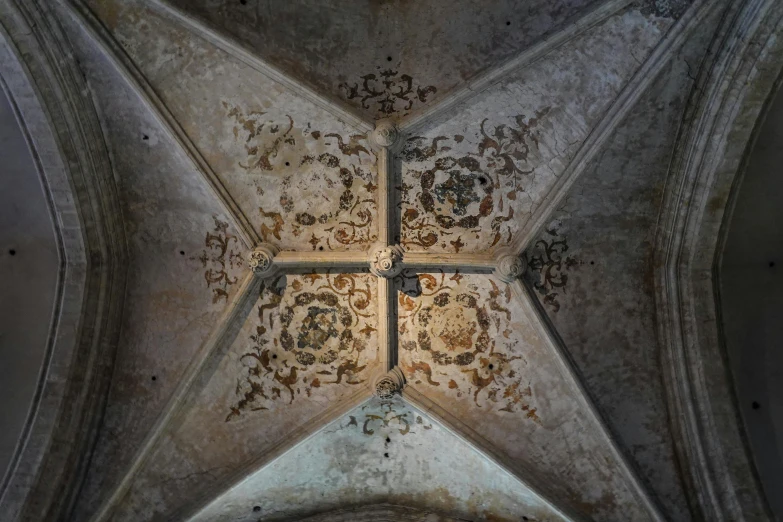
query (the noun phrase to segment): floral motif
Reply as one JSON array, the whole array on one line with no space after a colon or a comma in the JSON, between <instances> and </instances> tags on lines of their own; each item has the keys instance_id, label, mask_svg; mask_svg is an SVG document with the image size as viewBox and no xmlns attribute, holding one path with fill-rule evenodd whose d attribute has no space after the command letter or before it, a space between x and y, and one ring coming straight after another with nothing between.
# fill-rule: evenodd
<instances>
[{"instance_id":1,"label":"floral motif","mask_svg":"<svg viewBox=\"0 0 783 522\"><path fill-rule=\"evenodd\" d=\"M298 126L291 116L273 117L263 111L245 111L224 101L224 106L233 122L233 132L236 139L244 148L246 159L238 162L239 167L251 176L259 199L260 231L264 242L282 241L283 237L300 238L314 250L337 250L356 245L365 249L377 240L377 231L373 218L377 208L375 197L376 186L374 170L376 157L369 146L367 135L360 134L347 136L311 129L309 124L304 127ZM280 190L269 190L273 186ZM315 187L320 187L318 194Z\"/></svg>"},{"instance_id":2,"label":"floral motif","mask_svg":"<svg viewBox=\"0 0 783 522\"><path fill-rule=\"evenodd\" d=\"M232 273L244 265L240 251L235 248L239 246L236 236L228 232L228 223L224 222L213 216L215 226L212 232L206 232L205 248L197 259L202 262L202 267L206 269L204 275L207 285L212 291L212 302L216 303L221 300L228 301L229 287L237 283L238 277Z\"/></svg>"},{"instance_id":3,"label":"floral motif","mask_svg":"<svg viewBox=\"0 0 783 522\"><path fill-rule=\"evenodd\" d=\"M568 250L567 238L558 236L556 229L550 228L546 233L551 236L551 240L539 239L526 253L527 262L529 267L528 273L532 283L537 292L543 296L543 303L551 308L554 312L558 312L561 306L558 299L560 289L565 294L568 277L566 272L577 268L583 262L572 256L563 256Z\"/></svg>"},{"instance_id":4,"label":"floral motif","mask_svg":"<svg viewBox=\"0 0 783 522\"><path fill-rule=\"evenodd\" d=\"M527 364L511 334L511 312L507 307L511 299L511 289L507 285L502 289L490 278L488 287L474 284L475 278L458 274L415 274L403 272L403 289L399 299L400 313L401 365L409 380L434 386L443 386L454 391L457 397L469 396L479 407L496 406L501 412L524 412L527 418L539 423L530 386L522 382L520 369Z\"/></svg>"},{"instance_id":5,"label":"floral motif","mask_svg":"<svg viewBox=\"0 0 783 522\"><path fill-rule=\"evenodd\" d=\"M426 103L429 96L437 93L437 88L433 86L422 87L415 84L414 80L410 75L400 74L396 69L379 69L380 72L367 74L361 77L361 82L352 84L345 82L339 85L348 100L357 100L364 109L371 109L371 104L375 106L379 117L408 113L416 102Z\"/></svg>"},{"instance_id":6,"label":"floral motif","mask_svg":"<svg viewBox=\"0 0 783 522\"><path fill-rule=\"evenodd\" d=\"M529 162L537 152L539 141L538 123L550 110L545 108L529 119L522 115L515 116L514 125L500 124L490 127L487 118L481 122L476 140L471 142L462 135L440 136L430 139L420 136L409 138L402 152L405 163L404 181L402 185L402 244L407 247L414 246L429 248L440 243L440 248L449 250L444 238L458 234L457 239L448 242L457 253L464 245L461 238L479 234L484 228L491 231L491 246L511 240L515 203L525 191L523 179L534 171Z\"/></svg>"},{"instance_id":7,"label":"floral motif","mask_svg":"<svg viewBox=\"0 0 783 522\"><path fill-rule=\"evenodd\" d=\"M238 381L235 393L238 399L230 408L226 422L247 412L270 409L275 401L282 400L292 403L298 396L304 395L309 397L316 388L339 384L357 385L366 382L365 372L371 361L377 318L374 310L373 277L361 274L310 274L301 276L280 277L262 284L255 333L250 336L251 347L239 357L244 375Z\"/></svg>"}]
</instances>

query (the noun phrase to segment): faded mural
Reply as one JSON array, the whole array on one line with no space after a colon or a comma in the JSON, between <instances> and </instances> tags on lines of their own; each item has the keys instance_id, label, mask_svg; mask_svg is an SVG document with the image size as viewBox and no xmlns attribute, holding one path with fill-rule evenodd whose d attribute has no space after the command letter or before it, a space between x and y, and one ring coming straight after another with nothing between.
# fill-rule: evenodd
<instances>
[{"instance_id":1,"label":"faded mural","mask_svg":"<svg viewBox=\"0 0 783 522\"><path fill-rule=\"evenodd\" d=\"M453 252L482 250L510 242L518 224L513 220L522 200L530 200L525 191L538 154L540 121L551 109L545 108L531 116L517 115L508 122L494 122L485 117L478 126L468 126L463 133L433 137L416 136L408 139L401 154L403 159L403 180L401 186L402 245L409 250L424 250L431 249Z\"/></svg>"},{"instance_id":2,"label":"faded mural","mask_svg":"<svg viewBox=\"0 0 783 522\"><path fill-rule=\"evenodd\" d=\"M252 181L258 202L257 215L260 220L260 233L264 241L275 242L284 249L299 247L315 250L342 250L353 248L364 250L377 240L376 159L364 134L344 135L313 129L310 123L295 122L290 115L275 117L263 110L247 110L224 101L223 106L231 123L234 138L244 149L244 156L237 164Z\"/></svg>"},{"instance_id":3,"label":"faded mural","mask_svg":"<svg viewBox=\"0 0 783 522\"><path fill-rule=\"evenodd\" d=\"M446 388L454 397L469 399L477 406L512 413L521 413L533 422L540 423L530 383L525 381L521 370L528 365L521 343L513 334L510 309L512 297L511 287L486 276L441 273L417 274L407 271L400 275L402 290L399 295L399 317L400 361L407 378L417 384Z\"/></svg>"},{"instance_id":4,"label":"faded mural","mask_svg":"<svg viewBox=\"0 0 783 522\"><path fill-rule=\"evenodd\" d=\"M356 385L368 382L367 370L377 355L377 301L375 277L367 274L313 274L289 275L266 281L262 285L255 318L255 331L248 340L248 350L239 357L239 371L235 391L235 402L229 406L226 422L249 412L270 409L277 400L288 405L300 397L309 397L314 389L341 383Z\"/></svg>"}]
</instances>

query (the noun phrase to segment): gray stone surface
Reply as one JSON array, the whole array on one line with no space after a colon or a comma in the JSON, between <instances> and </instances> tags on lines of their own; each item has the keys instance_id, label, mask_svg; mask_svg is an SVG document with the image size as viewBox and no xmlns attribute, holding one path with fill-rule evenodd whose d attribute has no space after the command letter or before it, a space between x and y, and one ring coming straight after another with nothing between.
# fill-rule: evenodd
<instances>
[{"instance_id":1,"label":"gray stone surface","mask_svg":"<svg viewBox=\"0 0 783 522\"><path fill-rule=\"evenodd\" d=\"M48 198L43 188L40 174L28 147L24 132L17 122L16 116L7 96L0 91L0 155L2 162L0 169L0 271L5 279L0 302L0 397L0 416L3 427L0 431L0 476L5 475L25 431L38 388L39 376L43 364L52 327L57 297L57 283L60 276L60 260Z\"/></svg>"}]
</instances>

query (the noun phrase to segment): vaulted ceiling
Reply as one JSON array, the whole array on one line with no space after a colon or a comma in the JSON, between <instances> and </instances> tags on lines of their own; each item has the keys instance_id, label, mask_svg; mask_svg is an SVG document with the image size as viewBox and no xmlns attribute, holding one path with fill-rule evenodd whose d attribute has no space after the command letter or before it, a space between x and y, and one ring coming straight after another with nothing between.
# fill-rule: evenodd
<instances>
[{"instance_id":1,"label":"vaulted ceiling","mask_svg":"<svg viewBox=\"0 0 783 522\"><path fill-rule=\"evenodd\" d=\"M724 485L729 473L715 472L696 454L741 440L742 429L729 414L719 436L708 421L695 436L688 422L717 413L677 413L688 405L708 409L708 394L680 392L691 378L678 375L677 344L662 337L667 290L670 246L666 216L676 216L681 187L703 186L722 194L704 211L719 224L736 169L718 185L687 182L696 142L709 132L698 126L724 91L711 95L721 63L740 63L746 51L770 46L782 13L773 2L658 0L454 1L64 0L3 7L4 40L19 61L36 45L67 57L72 97L92 119L70 128L90 145L88 171L107 158L100 191L102 254L86 255L85 272L109 265L116 282L94 283L120 304L106 315L111 348L83 363L95 400L83 403L93 416L72 431L84 439L62 500L24 500L41 485L19 486L15 507L23 520L47 514L78 521L209 520L384 520L677 521L706 519L720 502L699 489ZM724 520L768 516L742 443L722 456L738 477L751 477ZM746 76L759 84L753 122L778 74L760 65ZM40 18L49 41L30 42L24 29ZM732 392L719 371L713 382Z\"/></svg>"}]
</instances>

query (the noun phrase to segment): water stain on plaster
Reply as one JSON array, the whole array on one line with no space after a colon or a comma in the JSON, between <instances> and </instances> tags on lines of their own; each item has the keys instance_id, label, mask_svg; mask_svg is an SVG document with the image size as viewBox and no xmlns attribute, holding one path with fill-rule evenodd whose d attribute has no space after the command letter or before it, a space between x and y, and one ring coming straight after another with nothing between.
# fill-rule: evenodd
<instances>
[{"instance_id":1,"label":"water stain on plaster","mask_svg":"<svg viewBox=\"0 0 783 522\"><path fill-rule=\"evenodd\" d=\"M261 220L260 232L264 241L283 241L285 237L303 238L312 250L339 250L351 247L365 250L377 240L377 226L374 220L377 210L376 197L375 155L371 150L366 136L362 134L345 135L313 129L311 124L298 125L290 115L275 117L262 110L248 110L224 101L223 106L231 123L234 139L244 148L244 158L238 161L238 165L251 178L255 188Z\"/></svg>"},{"instance_id":2,"label":"water stain on plaster","mask_svg":"<svg viewBox=\"0 0 783 522\"><path fill-rule=\"evenodd\" d=\"M255 332L249 337L249 349L238 358L238 375L234 394L237 399L229 408L226 423L248 412L267 410L278 400L290 404L300 397L309 397L318 388L339 384L359 385L367 381L366 370L374 360L376 351L372 349L377 343L377 297L374 292L375 277L364 274L313 274L284 276L262 283L258 305Z\"/></svg>"},{"instance_id":3,"label":"water stain on plaster","mask_svg":"<svg viewBox=\"0 0 783 522\"><path fill-rule=\"evenodd\" d=\"M442 387L457 398L469 398L476 406L496 409L501 412L520 413L535 423L541 423L530 383L523 380L521 369L528 365L517 339L512 334L510 305L512 297L510 288L484 276L480 282L473 276L464 276L459 273L416 274L407 271L400 275L402 290L399 295L399 327L402 367L410 381L434 387Z\"/></svg>"},{"instance_id":4,"label":"water stain on plaster","mask_svg":"<svg viewBox=\"0 0 783 522\"><path fill-rule=\"evenodd\" d=\"M486 117L474 132L474 137L466 139L467 129L459 135L430 137L416 136L408 139L401 154L404 162L403 180L401 186L402 245L407 249L425 250L435 246L444 251L460 252L464 248L480 242L485 246L492 247L510 242L514 229L515 202L525 196L526 177L533 173L535 159L539 156L538 151L540 132L538 128L540 120L549 113L550 107L538 111L531 117L520 114L513 117L513 123L491 124Z\"/></svg>"}]
</instances>

